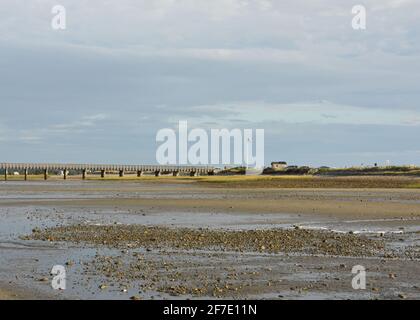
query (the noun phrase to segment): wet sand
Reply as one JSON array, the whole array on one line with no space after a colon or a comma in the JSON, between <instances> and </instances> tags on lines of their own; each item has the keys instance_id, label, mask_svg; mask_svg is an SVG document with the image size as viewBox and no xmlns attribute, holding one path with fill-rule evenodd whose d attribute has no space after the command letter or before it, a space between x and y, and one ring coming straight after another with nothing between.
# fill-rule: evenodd
<instances>
[{"instance_id":1,"label":"wet sand","mask_svg":"<svg viewBox=\"0 0 420 320\"><path fill-rule=\"evenodd\" d=\"M179 182L163 179L152 183L136 181L40 181L0 183L0 278L1 298L12 298L19 293L17 298L90 299L168 299L201 298L336 299L420 299L419 281L420 265L420 189L285 188L250 188L248 184L244 186L209 185L189 179ZM50 270L56 264L65 265L67 274L67 289L52 290ZM367 290L355 290L351 287L352 267L359 264L367 269Z\"/></svg>"},{"instance_id":2,"label":"wet sand","mask_svg":"<svg viewBox=\"0 0 420 320\"><path fill-rule=\"evenodd\" d=\"M3 288L1 291L0 289L0 299L3 300L8 300L17 299L18 297L17 295L12 292L5 291Z\"/></svg>"}]
</instances>

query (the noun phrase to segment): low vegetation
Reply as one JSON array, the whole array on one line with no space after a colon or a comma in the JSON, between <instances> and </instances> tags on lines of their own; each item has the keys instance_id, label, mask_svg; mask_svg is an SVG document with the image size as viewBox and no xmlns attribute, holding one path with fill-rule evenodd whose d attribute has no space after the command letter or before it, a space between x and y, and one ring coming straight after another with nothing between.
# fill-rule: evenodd
<instances>
[{"instance_id":1,"label":"low vegetation","mask_svg":"<svg viewBox=\"0 0 420 320\"><path fill-rule=\"evenodd\" d=\"M194 183L217 187L262 188L420 188L420 168L412 166L393 166L389 167L371 167L333 168L321 168L295 167L288 169L275 171L266 169L262 175L245 175L245 168L241 167L226 169L212 176L205 175L196 177L191 177L187 175L183 175L175 177L170 174L157 177L153 175L146 175L139 177L135 174L128 173L123 177L119 177L118 174L107 174L104 179L98 174L87 174L87 180L115 181L140 181L150 183ZM7 180L23 180L23 175L9 175ZM27 180L43 180L43 175L29 175ZM62 180L63 176L50 174L48 180ZM81 175L68 175L67 180L81 180Z\"/></svg>"}]
</instances>

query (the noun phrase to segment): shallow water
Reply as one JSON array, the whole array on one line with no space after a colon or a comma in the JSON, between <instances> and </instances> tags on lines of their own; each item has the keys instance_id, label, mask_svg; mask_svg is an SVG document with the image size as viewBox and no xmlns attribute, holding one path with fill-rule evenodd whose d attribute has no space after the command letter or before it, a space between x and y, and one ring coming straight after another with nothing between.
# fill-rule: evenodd
<instances>
[{"instance_id":1,"label":"shallow water","mask_svg":"<svg viewBox=\"0 0 420 320\"><path fill-rule=\"evenodd\" d=\"M132 283L132 287L123 293L118 286L100 290L99 285L108 280L97 274L87 275L82 272L83 263L92 260L96 254L105 255L114 255L121 254L120 250L65 243L56 243L21 240L20 236L30 234L33 228L42 228L65 224L136 224L175 227L241 230L276 228L292 228L296 227L344 232L363 233L376 238L382 232L392 247L402 250L408 246L419 246L420 219L415 217L404 219L350 219L331 218L326 216L282 213L261 214L216 212L145 212L141 208L124 210L112 207L88 208L49 206L37 206L37 200L124 197L178 198L181 192L172 190L174 186L162 185L160 191L115 191L113 184L104 184L75 182L65 185L61 182L48 182L48 187L52 190L30 190L31 186L45 188L45 182L30 182L30 186L25 182L8 182L9 190L0 194L0 199L6 201L20 199L33 200L20 205L0 205L0 283L10 283L40 291L57 298L99 299L103 298L122 299L138 294L138 283ZM330 257L315 257L300 255L271 255L255 253L245 253L223 252L219 266L255 268L259 270L272 265L276 279L297 284L304 283L316 283L327 277L338 277L345 280L341 292L331 288L326 291L297 292L288 290L279 290L271 292L249 293L248 298L335 299L359 298L364 299L378 297L393 297L393 291L387 288L382 295L365 292L354 292L347 285L352 273L335 270L337 264L344 262L349 265L359 263L358 258ZM205 266L214 262L213 258L209 257L210 251L179 252L163 254L157 250L152 250L146 253L141 249L135 249L144 253L151 259L179 259L187 261L198 261ZM399 277L397 288L411 288L414 280L410 277L420 272L419 261L409 262L401 261L392 262L388 270L398 270ZM67 275L67 289L63 291L52 290L49 282L37 281L44 277L52 278L49 273L53 265L63 265L68 261L76 262L74 266L66 267ZM182 296L176 297L149 290L140 294L144 298L186 298ZM203 195L198 192L183 197L206 197L224 198L223 194L213 190ZM380 259L374 258L363 259L363 263L376 267ZM386 283L387 273L380 275L373 275ZM314 268L320 265L326 268L321 271ZM299 270L298 264L304 264L305 268ZM88 189L82 192L77 189L82 187ZM65 187L65 191L53 190ZM151 188L145 185L137 188Z\"/></svg>"}]
</instances>

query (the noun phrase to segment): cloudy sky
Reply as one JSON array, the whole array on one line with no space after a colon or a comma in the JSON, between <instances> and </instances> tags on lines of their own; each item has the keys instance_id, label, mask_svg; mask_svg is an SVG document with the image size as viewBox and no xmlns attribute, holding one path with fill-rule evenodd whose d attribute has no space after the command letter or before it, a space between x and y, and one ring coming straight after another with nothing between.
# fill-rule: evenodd
<instances>
[{"instance_id":1,"label":"cloudy sky","mask_svg":"<svg viewBox=\"0 0 420 320\"><path fill-rule=\"evenodd\" d=\"M157 144L155 139L158 129L175 126L179 120L187 120L191 127L265 129L265 158L267 163L273 160L284 160L294 164L343 166L391 162L395 164L420 164L420 1L414 0L252 0L1 0L0 8L0 161L31 162L154 163ZM51 25L51 8L56 4L64 5L67 15L67 30L52 30ZM353 30L351 8L361 3L367 8L367 30Z\"/></svg>"}]
</instances>

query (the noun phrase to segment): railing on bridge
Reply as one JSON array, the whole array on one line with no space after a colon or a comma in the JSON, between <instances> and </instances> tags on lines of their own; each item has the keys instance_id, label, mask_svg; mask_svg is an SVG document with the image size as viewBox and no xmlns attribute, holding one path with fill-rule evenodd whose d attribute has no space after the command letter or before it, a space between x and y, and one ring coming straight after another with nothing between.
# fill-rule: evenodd
<instances>
[{"instance_id":1,"label":"railing on bridge","mask_svg":"<svg viewBox=\"0 0 420 320\"><path fill-rule=\"evenodd\" d=\"M181 166L159 165L124 165L102 164L75 164L39 163L0 163L0 170L4 170L4 180L7 180L9 173L13 170L20 170L24 172L24 179L27 180L30 172L37 171L42 171L45 180L49 179L48 178L49 171L62 172L63 178L66 179L68 175L69 170L76 171L81 171L83 179L86 179L88 172L91 173L100 172L101 177L104 178L107 173L113 173L118 172L120 177L123 177L126 172L134 172L139 177L146 173L152 173L156 176L171 173L175 176L177 176L182 173L186 173L195 176L204 174L213 175L216 168L207 166Z\"/></svg>"}]
</instances>

